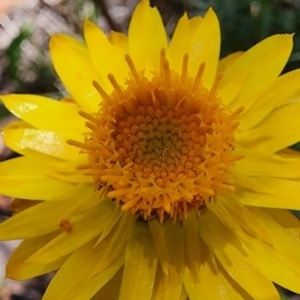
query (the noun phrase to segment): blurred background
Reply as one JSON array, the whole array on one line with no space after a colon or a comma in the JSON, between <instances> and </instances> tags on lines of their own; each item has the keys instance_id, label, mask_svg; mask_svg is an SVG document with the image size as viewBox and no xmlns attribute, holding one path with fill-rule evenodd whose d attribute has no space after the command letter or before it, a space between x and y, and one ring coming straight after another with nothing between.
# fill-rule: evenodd
<instances>
[{"instance_id":1,"label":"blurred background","mask_svg":"<svg viewBox=\"0 0 300 300\"><path fill-rule=\"evenodd\" d=\"M126 33L131 13L139 0L0 0L0 94L13 93L25 93L46 95L58 99L66 93L53 68L49 57L48 44L50 35L57 33L65 33L81 39L83 19L87 18L97 23L107 34L112 30ZM213 7L220 19L222 36L222 42L221 57L238 50L245 50L270 35L277 33L294 33L294 50L284 72L300 67L300 0L262 0L258 1L242 0L151 0L151 4L158 7L162 15L168 33L170 38L178 19L186 10L190 16L203 15L209 6ZM16 282L4 279L5 275L5 263L13 248L17 246L17 242L0 243L0 300L40 300L52 274L24 282ZM0 196L0 220L9 217L11 199ZM0 102L0 129L13 119ZM13 157L15 154L6 149L0 137L0 161ZM300 300L299 296L279 288L283 300ZM294 148L300 150L298 143Z\"/></svg>"}]
</instances>

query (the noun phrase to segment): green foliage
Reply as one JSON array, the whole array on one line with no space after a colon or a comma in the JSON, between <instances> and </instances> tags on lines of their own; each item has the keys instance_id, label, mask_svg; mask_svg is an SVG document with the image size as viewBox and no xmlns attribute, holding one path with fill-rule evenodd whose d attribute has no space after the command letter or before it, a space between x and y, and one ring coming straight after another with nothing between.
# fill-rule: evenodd
<instances>
[{"instance_id":1,"label":"green foliage","mask_svg":"<svg viewBox=\"0 0 300 300\"><path fill-rule=\"evenodd\" d=\"M16 76L18 70L18 66L21 55L21 44L24 40L28 39L31 33L31 30L29 26L25 27L21 30L19 35L12 41L10 45L7 49L4 54L5 55L10 58L9 59L9 63L7 67L7 71L8 73L12 78Z\"/></svg>"},{"instance_id":2,"label":"green foliage","mask_svg":"<svg viewBox=\"0 0 300 300\"><path fill-rule=\"evenodd\" d=\"M8 110L7 110L4 106L0 101L0 120L6 116L8 116L10 114Z\"/></svg>"}]
</instances>

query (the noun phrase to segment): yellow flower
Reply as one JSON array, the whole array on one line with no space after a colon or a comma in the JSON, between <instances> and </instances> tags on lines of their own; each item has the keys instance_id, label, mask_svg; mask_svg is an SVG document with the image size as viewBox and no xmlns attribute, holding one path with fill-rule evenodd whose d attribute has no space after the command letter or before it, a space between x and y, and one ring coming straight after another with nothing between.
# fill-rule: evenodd
<instances>
[{"instance_id":1,"label":"yellow flower","mask_svg":"<svg viewBox=\"0 0 300 300\"><path fill-rule=\"evenodd\" d=\"M4 128L3 135L6 145L23 156L0 164L0 193L17 199L13 203L14 216L0 225L0 240L25 239L7 263L7 277L19 280L58 270L43 299L144 299L196 299L280 299L273 282L300 294L300 223L287 209L300 209L300 156L291 151L282 150L300 140L299 69L279 77L292 49L292 35L276 35L266 39L247 51L232 54L219 61L220 38L219 23L212 9L208 10L204 18L181 18L169 43L157 8L149 8L149 0L144 0L135 8L127 36L113 31L108 37L91 22L86 21L84 28L85 45L65 35L54 35L50 42L50 51L55 68L71 97L58 102L45 97L29 95L6 95L1 98L6 107L21 120Z\"/></svg>"}]
</instances>

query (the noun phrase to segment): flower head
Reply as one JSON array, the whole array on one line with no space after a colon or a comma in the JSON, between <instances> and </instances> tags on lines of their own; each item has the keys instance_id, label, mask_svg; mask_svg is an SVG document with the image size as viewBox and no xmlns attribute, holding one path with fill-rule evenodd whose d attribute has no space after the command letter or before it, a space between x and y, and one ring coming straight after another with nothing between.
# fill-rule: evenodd
<instances>
[{"instance_id":1,"label":"flower head","mask_svg":"<svg viewBox=\"0 0 300 300\"><path fill-rule=\"evenodd\" d=\"M59 102L45 97L29 95L8 95L0 97L8 109L21 119L4 128L3 134L6 145L24 156L0 164L1 193L16 198L13 204L14 216L0 225L0 239L25 239L19 248L13 253L7 266L7 277L20 280L58 270L43 299L280 299L273 282L300 293L300 222L286 209L299 209L300 161L298 154L284 149L299 140L299 102L295 101L299 94L299 69L279 77L292 49L292 35L274 35L245 52L235 53L219 61L220 35L217 17L210 8L204 17L189 18L185 15L180 19L169 45L158 11L145 0L138 4L133 15L127 36L114 32L107 36L91 22L86 21L84 29L85 45L65 35L54 35L49 43L55 69L71 95Z\"/></svg>"}]
</instances>

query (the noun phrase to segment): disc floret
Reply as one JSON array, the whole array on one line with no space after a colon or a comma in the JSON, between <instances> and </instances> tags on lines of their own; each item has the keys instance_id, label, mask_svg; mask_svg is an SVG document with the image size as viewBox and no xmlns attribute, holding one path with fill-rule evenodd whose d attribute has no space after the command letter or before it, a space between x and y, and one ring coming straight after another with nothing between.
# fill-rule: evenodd
<instances>
[{"instance_id":1,"label":"disc floret","mask_svg":"<svg viewBox=\"0 0 300 300\"><path fill-rule=\"evenodd\" d=\"M198 213L210 200L215 198L223 190L234 191L234 187L228 182L229 167L238 158L233 155L234 143L234 131L238 124L236 118L242 109L230 114L216 95L221 76L218 75L211 90L207 90L202 84L202 77L205 71L205 65L201 64L195 78L188 77L188 55L183 56L182 72L179 74L171 70L164 51L162 51L160 72L154 72L152 78L147 78L142 72L138 73L129 55L125 57L130 70L130 78L124 86L119 85L112 74L107 76L115 90L109 96L98 83L93 83L103 99L98 112L93 115L83 112L79 113L89 121L85 124L91 131L84 143L69 142L83 149L88 155L88 163L79 167L87 170L93 177L98 189L107 188L107 196L115 200L117 204L121 205L123 210L142 215L146 219L152 216L157 217L161 222L166 218L182 219L187 217L189 210L194 209Z\"/></svg>"}]
</instances>

